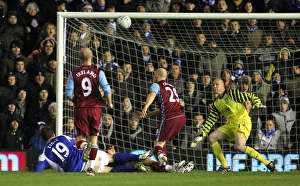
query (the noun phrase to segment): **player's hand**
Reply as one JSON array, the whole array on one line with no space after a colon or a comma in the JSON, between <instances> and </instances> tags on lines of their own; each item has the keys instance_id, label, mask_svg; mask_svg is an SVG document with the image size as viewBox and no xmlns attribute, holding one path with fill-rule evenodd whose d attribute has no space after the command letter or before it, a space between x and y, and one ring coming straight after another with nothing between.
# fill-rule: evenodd
<instances>
[{"instance_id":1,"label":"player's hand","mask_svg":"<svg viewBox=\"0 0 300 186\"><path fill-rule=\"evenodd\" d=\"M199 142L200 143L203 139L203 134L202 133L197 137L196 137L192 143L190 145L191 148L195 148Z\"/></svg>"},{"instance_id":2,"label":"player's hand","mask_svg":"<svg viewBox=\"0 0 300 186\"><path fill-rule=\"evenodd\" d=\"M114 147L115 146L111 146L107 151L108 154L113 155L116 153Z\"/></svg>"},{"instance_id":3,"label":"player's hand","mask_svg":"<svg viewBox=\"0 0 300 186\"><path fill-rule=\"evenodd\" d=\"M257 104L253 105L252 109L259 108L266 108L266 106L261 103L255 103Z\"/></svg>"},{"instance_id":4,"label":"player's hand","mask_svg":"<svg viewBox=\"0 0 300 186\"><path fill-rule=\"evenodd\" d=\"M113 104L111 103L107 103L107 107L111 109L113 108Z\"/></svg>"},{"instance_id":5,"label":"player's hand","mask_svg":"<svg viewBox=\"0 0 300 186\"><path fill-rule=\"evenodd\" d=\"M132 113L131 113L133 118L140 119L141 117L142 112L140 111L136 111Z\"/></svg>"},{"instance_id":6,"label":"player's hand","mask_svg":"<svg viewBox=\"0 0 300 186\"><path fill-rule=\"evenodd\" d=\"M20 169L20 172L29 172L29 170L30 172L29 167L24 167Z\"/></svg>"}]
</instances>

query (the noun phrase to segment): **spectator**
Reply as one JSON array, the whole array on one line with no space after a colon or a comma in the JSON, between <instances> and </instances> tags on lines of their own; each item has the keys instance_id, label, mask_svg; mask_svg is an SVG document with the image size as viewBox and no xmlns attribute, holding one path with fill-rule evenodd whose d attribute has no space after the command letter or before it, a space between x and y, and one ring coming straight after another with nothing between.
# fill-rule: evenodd
<instances>
[{"instance_id":1,"label":"spectator","mask_svg":"<svg viewBox=\"0 0 300 186\"><path fill-rule=\"evenodd\" d=\"M57 12L67 12L67 11L69 7L66 6L66 2L63 0L56 0L55 4Z\"/></svg>"},{"instance_id":2,"label":"spectator","mask_svg":"<svg viewBox=\"0 0 300 186\"><path fill-rule=\"evenodd\" d=\"M258 130L258 136L256 137L256 141L254 147L257 150L273 150L282 149L282 143L280 140L281 131L275 128L275 121L272 119L267 119L265 122L265 124L264 129L262 129Z\"/></svg>"},{"instance_id":3,"label":"spectator","mask_svg":"<svg viewBox=\"0 0 300 186\"><path fill-rule=\"evenodd\" d=\"M3 85L0 86L0 112L3 112L5 109L5 105L6 101L10 99L14 99L16 97L18 86L16 84L16 77L14 73L10 72L7 76L6 81L4 81Z\"/></svg>"},{"instance_id":4,"label":"spectator","mask_svg":"<svg viewBox=\"0 0 300 186\"><path fill-rule=\"evenodd\" d=\"M200 135L202 130L205 119L203 115L201 113L197 112L193 114L192 123L192 125L188 126L185 127L184 137L183 137L180 148L183 149L187 149L189 148L189 144L198 136ZM200 142L202 143L197 144L197 146L193 149L198 150L203 150L208 147L205 145L206 141L206 139L205 139Z\"/></svg>"},{"instance_id":5,"label":"spectator","mask_svg":"<svg viewBox=\"0 0 300 186\"><path fill-rule=\"evenodd\" d=\"M45 114L41 115L40 120L41 121L45 122L45 123L55 131L56 131L56 102L53 102L48 105L48 107L47 114Z\"/></svg>"},{"instance_id":6,"label":"spectator","mask_svg":"<svg viewBox=\"0 0 300 186\"><path fill-rule=\"evenodd\" d=\"M200 113L205 113L205 115L208 111L208 104L212 102L213 100L212 82L212 79L209 72L208 71L204 71L200 76L201 81L199 85L200 96L201 95L203 95L203 98L200 98L199 107L200 105Z\"/></svg>"},{"instance_id":7,"label":"spectator","mask_svg":"<svg viewBox=\"0 0 300 186\"><path fill-rule=\"evenodd\" d=\"M245 3L243 12L246 13L255 13L257 9L256 8L254 4L250 1L246 1Z\"/></svg>"},{"instance_id":8,"label":"spectator","mask_svg":"<svg viewBox=\"0 0 300 186\"><path fill-rule=\"evenodd\" d=\"M185 0L185 3L183 9L182 8L181 12L190 13L198 13L202 11L203 10L203 6L202 5L199 1L195 0Z\"/></svg>"},{"instance_id":9,"label":"spectator","mask_svg":"<svg viewBox=\"0 0 300 186\"><path fill-rule=\"evenodd\" d=\"M142 32L144 36L142 37L141 38L141 33L137 30L135 30L134 35L135 39L137 40L141 40L147 42L151 42L155 39L154 38L153 34L151 30L151 26L150 23L146 22L145 21L142 25L142 31L144 32Z\"/></svg>"},{"instance_id":10,"label":"spectator","mask_svg":"<svg viewBox=\"0 0 300 186\"><path fill-rule=\"evenodd\" d=\"M74 128L75 130L74 119L72 117L68 117L70 118L67 118L65 123L64 126L64 135L68 136L73 139L75 139L75 132ZM103 149L102 147L101 149Z\"/></svg>"},{"instance_id":11,"label":"spectator","mask_svg":"<svg viewBox=\"0 0 300 186\"><path fill-rule=\"evenodd\" d=\"M245 40L243 34L243 33L241 30L241 28L238 20L230 20L230 31L229 31L225 33L227 34L223 35L222 42L227 49L232 52L240 52L240 51L242 47L242 42L243 44Z\"/></svg>"},{"instance_id":12,"label":"spectator","mask_svg":"<svg viewBox=\"0 0 300 186\"><path fill-rule=\"evenodd\" d=\"M262 46L258 48L257 49L254 53L255 54L257 54L257 63L260 63L262 67L262 71L265 72L267 71L271 63L275 61L277 56L276 51L274 48L273 36L274 35L266 33L268 34L263 35L262 40Z\"/></svg>"},{"instance_id":13,"label":"spectator","mask_svg":"<svg viewBox=\"0 0 300 186\"><path fill-rule=\"evenodd\" d=\"M20 127L20 121L17 119L19 118L10 118L7 120L7 124L9 127L10 128L6 130L1 133L0 138L0 145L1 149L14 150L25 149L27 145L27 139L24 133Z\"/></svg>"},{"instance_id":14,"label":"spectator","mask_svg":"<svg viewBox=\"0 0 300 186\"><path fill-rule=\"evenodd\" d=\"M224 0L218 0L217 7L217 12L220 13L227 11L228 11L228 6L226 1Z\"/></svg>"},{"instance_id":15,"label":"spectator","mask_svg":"<svg viewBox=\"0 0 300 186\"><path fill-rule=\"evenodd\" d=\"M181 72L179 64L175 63L173 63L170 67L170 72L167 78L168 78L168 82L174 86L176 88L178 95L182 95L184 90L184 78L182 73Z\"/></svg>"},{"instance_id":16,"label":"spectator","mask_svg":"<svg viewBox=\"0 0 300 186\"><path fill-rule=\"evenodd\" d=\"M130 98L130 101L132 101L136 100L136 96L134 92L134 88L133 85L128 82L125 81L125 73L123 69L118 69L116 72L115 78L111 86L113 94L112 93L113 100L115 104L116 111L121 111L121 106L124 98ZM121 113L119 114L113 114L116 115L121 115ZM122 123L118 121L116 121L119 123Z\"/></svg>"},{"instance_id":17,"label":"spectator","mask_svg":"<svg viewBox=\"0 0 300 186\"><path fill-rule=\"evenodd\" d=\"M34 46L38 39L40 33L42 29L42 26L45 22L42 17L40 17L39 11L40 11L39 7L35 2L31 2L27 4L26 8L26 12L25 16L21 18L20 25L25 28L25 34L24 51L23 51L26 56L27 56L35 49Z\"/></svg>"},{"instance_id":18,"label":"spectator","mask_svg":"<svg viewBox=\"0 0 300 186\"><path fill-rule=\"evenodd\" d=\"M231 79L232 75L230 70L226 69L225 69L221 71L221 78L223 81L225 85L226 89L235 89L235 82Z\"/></svg>"},{"instance_id":19,"label":"spectator","mask_svg":"<svg viewBox=\"0 0 300 186\"><path fill-rule=\"evenodd\" d=\"M113 71L117 70L120 66L119 65L116 61L116 59L112 52L113 51L107 50L105 51L104 51L102 59L99 63L99 67L106 71Z\"/></svg>"},{"instance_id":20,"label":"spectator","mask_svg":"<svg viewBox=\"0 0 300 186\"><path fill-rule=\"evenodd\" d=\"M183 9L179 2L171 2L170 6L169 7L169 11L167 12L176 13L180 13L182 10Z\"/></svg>"},{"instance_id":21,"label":"spectator","mask_svg":"<svg viewBox=\"0 0 300 186\"><path fill-rule=\"evenodd\" d=\"M18 24L18 15L17 11L12 10L7 13L7 19L6 23L1 26L0 27L1 34L0 38L1 48L4 54L4 56L6 56L10 53L11 49L11 42L15 40L19 40L20 44L19 46L23 46L24 36L24 28Z\"/></svg>"},{"instance_id":22,"label":"spectator","mask_svg":"<svg viewBox=\"0 0 300 186\"><path fill-rule=\"evenodd\" d=\"M200 59L198 64L198 68L201 73L202 73L205 71L211 72L210 73L212 79L219 78L220 76L220 72L225 69L227 69L228 62L225 54L223 50L214 43L213 42L210 44L211 46L209 49L209 53L204 53L204 54L200 56Z\"/></svg>"},{"instance_id":23,"label":"spectator","mask_svg":"<svg viewBox=\"0 0 300 186\"><path fill-rule=\"evenodd\" d=\"M33 136L29 139L28 148L29 149L43 149L45 147L46 143L42 138L41 135L41 129L45 127L46 125L46 123L41 121L42 122L37 122L35 131L34 132L34 136Z\"/></svg>"},{"instance_id":24,"label":"spectator","mask_svg":"<svg viewBox=\"0 0 300 186\"><path fill-rule=\"evenodd\" d=\"M236 89L240 91L241 92L247 92L251 93L252 92L252 88L251 77L249 76L242 76L242 77L238 79L237 84L237 85ZM245 102L246 110L247 108L248 113L250 113L252 106L251 102Z\"/></svg>"},{"instance_id":25,"label":"spectator","mask_svg":"<svg viewBox=\"0 0 300 186\"><path fill-rule=\"evenodd\" d=\"M258 25L258 20L254 19L248 19L247 22L246 26L247 28L244 34L245 34L245 41L251 49L251 50L255 51L261 44L263 34L263 30L260 29Z\"/></svg>"},{"instance_id":26,"label":"spectator","mask_svg":"<svg viewBox=\"0 0 300 186\"><path fill-rule=\"evenodd\" d=\"M41 119L43 116L47 116L49 112L48 113L48 108L51 102L53 101L49 100L49 91L47 87L43 87L43 86L39 88L38 89L38 93L35 95L37 98L29 103L27 111L25 117L27 123L26 124L26 132L28 136L28 137L32 137L34 135L34 131L37 122L42 121Z\"/></svg>"},{"instance_id":27,"label":"spectator","mask_svg":"<svg viewBox=\"0 0 300 186\"><path fill-rule=\"evenodd\" d=\"M107 151L111 146L115 146L115 148L118 148L117 143L117 135L121 130L122 129L117 130L118 126L114 123L114 121L113 117L109 114L106 113L102 115L101 122L100 131L98 139L99 143L98 142L99 148L100 149L104 149L102 150Z\"/></svg>"},{"instance_id":28,"label":"spectator","mask_svg":"<svg viewBox=\"0 0 300 186\"><path fill-rule=\"evenodd\" d=\"M105 0L97 0L93 6L95 8L93 8L95 12L104 12L106 10L107 4Z\"/></svg>"},{"instance_id":29,"label":"spectator","mask_svg":"<svg viewBox=\"0 0 300 186\"><path fill-rule=\"evenodd\" d=\"M294 63L291 75L289 79L288 78L286 82L289 98L292 98L292 100L290 100L292 108L298 112L300 111L300 90L299 92L300 84L300 63L295 61L294 62L296 63Z\"/></svg>"},{"instance_id":30,"label":"spectator","mask_svg":"<svg viewBox=\"0 0 300 186\"><path fill-rule=\"evenodd\" d=\"M55 41L56 41L56 32L57 30L56 25L50 22L46 22L42 27L42 29L39 34L39 37L36 42L34 48L36 50L42 50L43 46L41 43L45 40L49 39Z\"/></svg>"},{"instance_id":31,"label":"spectator","mask_svg":"<svg viewBox=\"0 0 300 186\"><path fill-rule=\"evenodd\" d=\"M290 75L290 73L292 70L293 61L291 58L290 50L286 47L282 47L284 48L281 48L279 53L278 55L278 59L270 64L269 68L266 74L265 80L268 82L271 82L271 76L273 76L273 73L276 71L282 76L281 81L283 81L287 79Z\"/></svg>"},{"instance_id":32,"label":"spectator","mask_svg":"<svg viewBox=\"0 0 300 186\"><path fill-rule=\"evenodd\" d=\"M115 3L116 7L115 5L116 12L135 12L138 4L138 1L134 0L117 0L116 5Z\"/></svg>"},{"instance_id":33,"label":"spectator","mask_svg":"<svg viewBox=\"0 0 300 186\"><path fill-rule=\"evenodd\" d=\"M66 46L70 49L66 51L66 53L67 59L66 59L69 63L74 64L74 68L79 67L80 65L79 53L81 49L80 41L79 32L75 30L73 30L69 32L69 36L68 37ZM94 60L94 64L98 64L97 63L98 56L95 53L94 57L95 56ZM94 49L93 51L95 51ZM95 45L94 46L95 48Z\"/></svg>"},{"instance_id":34,"label":"spectator","mask_svg":"<svg viewBox=\"0 0 300 186\"><path fill-rule=\"evenodd\" d=\"M120 110L121 114L120 117L126 119L130 118L129 117L129 116L133 110L133 106L130 99L131 98L125 97L122 100Z\"/></svg>"},{"instance_id":35,"label":"spectator","mask_svg":"<svg viewBox=\"0 0 300 186\"><path fill-rule=\"evenodd\" d=\"M271 0L267 1L263 0L257 0L252 2L254 3L258 13L266 13L270 11L270 9L271 9L276 12L283 13L287 11L287 5L289 4L287 0Z\"/></svg>"},{"instance_id":36,"label":"spectator","mask_svg":"<svg viewBox=\"0 0 300 186\"><path fill-rule=\"evenodd\" d=\"M151 141L149 134L145 133L143 129L139 124L139 122L140 120L136 118L129 118L128 116L127 122L127 126L124 126L123 131L123 139L118 142L118 145L123 146L127 149L143 149L146 145L146 147L150 147L151 145L150 141Z\"/></svg>"},{"instance_id":37,"label":"spectator","mask_svg":"<svg viewBox=\"0 0 300 186\"><path fill-rule=\"evenodd\" d=\"M280 110L276 112L275 112L271 114L275 117L276 125L277 123L277 127L281 132L281 136L283 139L283 145L285 149L293 149L297 147L297 138L298 132L296 118L296 112L289 108L289 99L285 97L283 97L279 100L278 104L280 108Z\"/></svg>"},{"instance_id":38,"label":"spectator","mask_svg":"<svg viewBox=\"0 0 300 186\"><path fill-rule=\"evenodd\" d=\"M154 1L146 1L146 8L147 12L165 12L165 13L169 11L170 4L170 0L156 0Z\"/></svg>"},{"instance_id":39,"label":"spectator","mask_svg":"<svg viewBox=\"0 0 300 186\"><path fill-rule=\"evenodd\" d=\"M79 36L80 40L79 38L81 48L84 48L89 47L91 36L91 34L89 30L89 25L84 21L80 21L79 30Z\"/></svg>"},{"instance_id":40,"label":"spectator","mask_svg":"<svg viewBox=\"0 0 300 186\"><path fill-rule=\"evenodd\" d=\"M167 60L168 59L164 57L160 57L158 63L158 68L165 68L163 69L167 70L168 73L169 70L169 65Z\"/></svg>"},{"instance_id":41,"label":"spectator","mask_svg":"<svg viewBox=\"0 0 300 186\"><path fill-rule=\"evenodd\" d=\"M232 13L242 13L244 9L246 2L246 0L229 0L228 3L228 8L227 10Z\"/></svg>"},{"instance_id":42,"label":"spectator","mask_svg":"<svg viewBox=\"0 0 300 186\"><path fill-rule=\"evenodd\" d=\"M15 99L17 105L16 109L16 113L20 115L23 118L25 118L27 112L27 108L29 104L27 97L26 91L24 87L19 87L17 91L17 95ZM25 128L25 133L26 131L26 126ZM26 120L25 123L27 123Z\"/></svg>"},{"instance_id":43,"label":"spectator","mask_svg":"<svg viewBox=\"0 0 300 186\"><path fill-rule=\"evenodd\" d=\"M235 63L234 69L235 69L232 73L231 80L235 82L237 82L239 78L240 79L242 76L246 76L245 75L243 67L243 60L242 62L239 58L239 60L236 60Z\"/></svg>"},{"instance_id":44,"label":"spectator","mask_svg":"<svg viewBox=\"0 0 300 186\"><path fill-rule=\"evenodd\" d=\"M196 81L192 78L186 78L184 82L184 90L182 95L179 95L180 99L180 104L183 108L187 118L192 118L192 114L200 111L198 107L199 105L199 99L204 96L200 96L200 92L197 88L198 86Z\"/></svg>"},{"instance_id":45,"label":"spectator","mask_svg":"<svg viewBox=\"0 0 300 186\"><path fill-rule=\"evenodd\" d=\"M25 87L30 80L30 76L27 72L25 68L25 60L23 58L19 57L14 60L14 71L13 71L16 77L16 85L19 87Z\"/></svg>"},{"instance_id":46,"label":"spectator","mask_svg":"<svg viewBox=\"0 0 300 186\"><path fill-rule=\"evenodd\" d=\"M289 3L287 8L288 12L297 13L299 13L300 11L299 5L300 1L300 0L291 0L293 1Z\"/></svg>"},{"instance_id":47,"label":"spectator","mask_svg":"<svg viewBox=\"0 0 300 186\"><path fill-rule=\"evenodd\" d=\"M91 38L91 48L93 53L94 59L93 57L93 62L94 64L98 64L98 60L99 62L103 53L103 49L106 48L107 48L107 46L103 46L102 40L101 39L101 35L97 34L93 34ZM74 47L77 47L76 31L72 33L74 36L74 40L72 42ZM80 51L80 50L81 49L77 50Z\"/></svg>"},{"instance_id":48,"label":"spectator","mask_svg":"<svg viewBox=\"0 0 300 186\"><path fill-rule=\"evenodd\" d=\"M89 2L85 2L81 5L80 12L93 12L94 10L93 11L93 7Z\"/></svg>"},{"instance_id":49,"label":"spectator","mask_svg":"<svg viewBox=\"0 0 300 186\"><path fill-rule=\"evenodd\" d=\"M0 80L2 80L9 72L13 72L14 70L14 62L17 58L21 58L24 60L25 64L25 69L27 65L27 58L23 55L21 51L22 49L22 42L18 40L14 40L10 42L10 50L9 55L6 56L8 57L3 58L1 63L0 64L1 69L0 70Z\"/></svg>"},{"instance_id":50,"label":"spectator","mask_svg":"<svg viewBox=\"0 0 300 186\"><path fill-rule=\"evenodd\" d=\"M94 67L92 63L92 51L88 48L83 48L80 53L80 58L82 65L70 73L66 87L66 97L74 103L74 120L77 133L76 140L76 145L78 149L85 149L83 156L83 160L89 160L91 164L88 171L88 174L93 174L94 172L95 161L98 149L98 145L97 141L99 132L101 116L101 108L103 103L103 99L100 92L100 88L104 91L104 95L106 98L106 103L109 108L113 108L111 93L111 89L106 79L105 75L103 71ZM86 87L81 86L89 80L92 86L90 91L86 91ZM82 71L88 71L91 73L84 73L79 76L75 75ZM89 139L89 143L85 142ZM91 76L90 74L94 74Z\"/></svg>"},{"instance_id":51,"label":"spectator","mask_svg":"<svg viewBox=\"0 0 300 186\"><path fill-rule=\"evenodd\" d=\"M261 100L263 104L265 104L269 97L270 89L270 85L269 85L264 81L262 77L262 73L261 70L254 70L252 73L252 77L253 93L257 95Z\"/></svg>"},{"instance_id":52,"label":"spectator","mask_svg":"<svg viewBox=\"0 0 300 186\"><path fill-rule=\"evenodd\" d=\"M55 57L56 51L55 47L56 41L53 39L46 38L46 39L41 42L42 51L34 56L33 59L32 65L29 70L31 71L28 71L32 74L37 73L35 72L39 69L42 69L47 67L48 61L49 56L54 55Z\"/></svg>"},{"instance_id":53,"label":"spectator","mask_svg":"<svg viewBox=\"0 0 300 186\"><path fill-rule=\"evenodd\" d=\"M267 84L263 79L261 70L254 70L252 73L252 93L258 97L259 97L263 105L264 104L265 105L270 98L270 85ZM265 121L265 117L267 113L267 109L265 108L256 108L251 110L251 119L253 123L252 127L252 131L249 139L246 143L254 145L254 141L255 139L251 137L253 136L257 136L257 122L260 121L258 120Z\"/></svg>"},{"instance_id":54,"label":"spectator","mask_svg":"<svg viewBox=\"0 0 300 186\"><path fill-rule=\"evenodd\" d=\"M17 104L15 100L11 99L10 99L5 102L5 111L1 112L0 115L0 133L5 130L8 129L9 129L9 125L7 125L11 123L8 123L11 118L14 118L18 120L18 126L22 129L24 129L24 121L21 115L20 115L16 112Z\"/></svg>"},{"instance_id":55,"label":"spectator","mask_svg":"<svg viewBox=\"0 0 300 186\"><path fill-rule=\"evenodd\" d=\"M51 85L54 89L54 92L56 92L56 71L57 65L56 56L52 54L52 55L49 56L48 59L47 67L44 70L45 77L45 81L46 83Z\"/></svg>"},{"instance_id":56,"label":"spectator","mask_svg":"<svg viewBox=\"0 0 300 186\"><path fill-rule=\"evenodd\" d=\"M297 38L297 33L296 35L295 30L292 29L293 27L290 28L288 24L287 22L286 24L286 20L277 20L276 25L277 29L274 29L273 27L274 33L274 35L279 46L285 46L294 47L300 43L299 38Z\"/></svg>"},{"instance_id":57,"label":"spectator","mask_svg":"<svg viewBox=\"0 0 300 186\"><path fill-rule=\"evenodd\" d=\"M36 102L39 94L39 91L40 87L46 87L48 92L48 99L51 101L55 101L56 97L54 90L54 89L51 85L46 82L45 81L45 74L44 70L38 69L34 74L34 78L30 81L28 83L25 88L27 93L27 96L30 102Z\"/></svg>"}]
</instances>

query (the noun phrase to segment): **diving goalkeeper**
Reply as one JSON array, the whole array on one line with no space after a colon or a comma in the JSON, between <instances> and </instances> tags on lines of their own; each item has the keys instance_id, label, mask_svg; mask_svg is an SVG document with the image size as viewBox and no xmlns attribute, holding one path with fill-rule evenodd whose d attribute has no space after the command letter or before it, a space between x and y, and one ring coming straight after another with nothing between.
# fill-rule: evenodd
<instances>
[{"instance_id":1,"label":"diving goalkeeper","mask_svg":"<svg viewBox=\"0 0 300 186\"><path fill-rule=\"evenodd\" d=\"M251 157L265 164L271 172L275 172L275 163L271 162L266 159L259 153L254 149L245 145L250 133L252 126L251 119L248 112L243 103L247 101L252 101L253 107L251 108L266 108L258 97L252 93L241 92L237 90L226 90L224 82L220 79L216 79L213 83L213 91L217 96L212 104L212 108L208 117L203 126L203 129L199 137L196 137L194 141L189 145L193 148L201 141L203 137L207 135L213 126L217 121L221 115L225 117L228 121L228 123L223 125L217 129L208 136L208 140L211 147L213 153L220 162L221 166L217 171L227 172L231 170L227 163L220 145L218 141L221 140L235 141L235 149L245 153Z\"/></svg>"}]
</instances>

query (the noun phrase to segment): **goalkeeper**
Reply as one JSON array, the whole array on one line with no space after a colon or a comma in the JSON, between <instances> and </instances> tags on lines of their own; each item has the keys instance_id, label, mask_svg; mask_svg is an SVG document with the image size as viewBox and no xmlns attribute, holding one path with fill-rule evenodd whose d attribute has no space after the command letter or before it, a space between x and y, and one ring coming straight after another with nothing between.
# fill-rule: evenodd
<instances>
[{"instance_id":1,"label":"goalkeeper","mask_svg":"<svg viewBox=\"0 0 300 186\"><path fill-rule=\"evenodd\" d=\"M213 83L213 91L217 96L212 104L212 108L208 117L203 126L203 129L199 137L196 137L194 141L189 145L193 148L201 141L203 137L207 135L213 126L217 121L221 115L225 117L228 121L228 123L223 125L217 129L208 136L208 140L214 154L221 164L221 166L217 171L227 172L231 170L227 163L220 145L218 141L221 140L235 141L235 149L245 153L251 157L265 164L271 172L275 172L275 163L271 162L266 159L259 153L254 149L245 145L250 133L252 126L251 119L248 112L244 105L244 102L251 101L253 105L252 109L253 108L266 108L258 97L252 93L241 92L237 90L226 90L224 82L220 79L216 79Z\"/></svg>"}]
</instances>

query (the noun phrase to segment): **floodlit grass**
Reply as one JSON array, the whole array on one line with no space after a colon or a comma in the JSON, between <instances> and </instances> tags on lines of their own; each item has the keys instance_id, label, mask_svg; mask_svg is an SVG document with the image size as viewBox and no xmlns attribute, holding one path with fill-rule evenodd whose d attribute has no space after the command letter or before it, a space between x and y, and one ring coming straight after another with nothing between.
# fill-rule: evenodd
<instances>
[{"instance_id":1,"label":"floodlit grass","mask_svg":"<svg viewBox=\"0 0 300 186\"><path fill-rule=\"evenodd\" d=\"M0 175L1 185L6 186L70 186L228 186L272 186L300 186L300 172L277 172L273 173L267 172L231 172L223 174L219 172L213 172L197 171L195 170L189 173L158 173L154 172L148 173L139 172L131 173L109 173L97 174L93 177L86 176L85 173L59 173L52 170L46 170L41 173L19 172L1 172Z\"/></svg>"}]
</instances>

